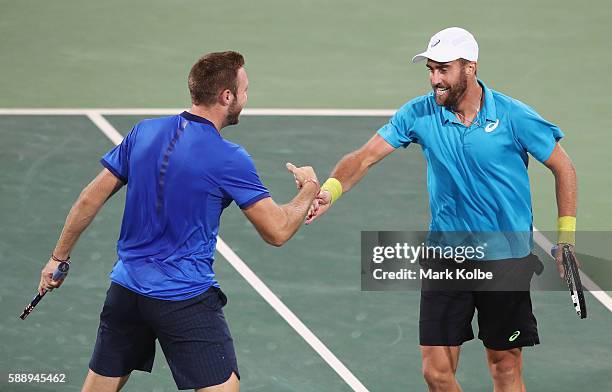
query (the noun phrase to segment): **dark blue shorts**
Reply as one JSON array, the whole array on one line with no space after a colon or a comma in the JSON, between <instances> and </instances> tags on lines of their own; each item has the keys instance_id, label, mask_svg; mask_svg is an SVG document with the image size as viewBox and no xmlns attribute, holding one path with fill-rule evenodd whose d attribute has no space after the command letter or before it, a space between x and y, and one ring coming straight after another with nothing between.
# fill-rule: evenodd
<instances>
[{"instance_id":1,"label":"dark blue shorts","mask_svg":"<svg viewBox=\"0 0 612 392\"><path fill-rule=\"evenodd\" d=\"M233 371L239 377L233 341L221 307L227 303L227 298L219 288L212 287L205 292L191 299L180 301L167 301L150 298L136 293L115 283L111 283L101 315L97 338L89 368L98 374L110 377L118 377L126 375L135 370L151 372L155 354L155 340L158 339L169 365L178 389L195 389L220 384L228 380Z\"/></svg>"}]
</instances>

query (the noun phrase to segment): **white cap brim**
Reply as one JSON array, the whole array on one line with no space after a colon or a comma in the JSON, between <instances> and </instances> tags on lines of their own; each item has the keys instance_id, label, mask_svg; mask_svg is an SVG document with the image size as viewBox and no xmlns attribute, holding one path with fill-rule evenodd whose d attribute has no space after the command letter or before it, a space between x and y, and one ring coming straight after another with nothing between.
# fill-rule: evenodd
<instances>
[{"instance_id":1,"label":"white cap brim","mask_svg":"<svg viewBox=\"0 0 612 392\"><path fill-rule=\"evenodd\" d=\"M412 63L416 63L428 59L430 59L436 62L444 63L456 60L462 57L455 48L450 48L439 45L422 53L415 55L412 59Z\"/></svg>"},{"instance_id":2,"label":"white cap brim","mask_svg":"<svg viewBox=\"0 0 612 392\"><path fill-rule=\"evenodd\" d=\"M428 59L432 60L438 63L447 63L458 59L463 58L470 61L477 61L478 58L465 58L468 57L473 57L468 55L463 51L455 47L451 47L440 44L432 48L427 49L425 52L418 54L412 58L412 62L415 63Z\"/></svg>"}]
</instances>

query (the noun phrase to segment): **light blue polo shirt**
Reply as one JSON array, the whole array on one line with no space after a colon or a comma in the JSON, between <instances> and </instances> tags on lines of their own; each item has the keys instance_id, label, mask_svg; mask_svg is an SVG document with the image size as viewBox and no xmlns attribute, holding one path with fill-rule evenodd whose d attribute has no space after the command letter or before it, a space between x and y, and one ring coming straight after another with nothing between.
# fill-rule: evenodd
<instances>
[{"instance_id":1,"label":"light blue polo shirt","mask_svg":"<svg viewBox=\"0 0 612 392\"><path fill-rule=\"evenodd\" d=\"M530 186L527 169L529 160L528 153L542 163L549 158L556 144L563 136L562 131L555 125L545 120L530 107L519 101L491 89L479 80L484 92L484 103L473 125L468 127L462 124L451 111L435 102L434 93L418 97L407 103L394 114L388 123L378 130L378 134L394 147L406 147L411 143L420 144L427 163L427 181L431 214L430 232L454 232L471 233L474 244L488 244L486 260L525 257L532 249L532 212Z\"/></svg>"}]
</instances>

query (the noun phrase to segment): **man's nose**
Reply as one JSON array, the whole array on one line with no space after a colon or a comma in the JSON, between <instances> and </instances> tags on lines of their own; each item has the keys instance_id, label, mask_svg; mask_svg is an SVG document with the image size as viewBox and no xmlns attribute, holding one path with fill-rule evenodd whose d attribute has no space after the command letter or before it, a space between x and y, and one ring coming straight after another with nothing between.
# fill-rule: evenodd
<instances>
[{"instance_id":1,"label":"man's nose","mask_svg":"<svg viewBox=\"0 0 612 392\"><path fill-rule=\"evenodd\" d=\"M434 71L430 73L430 81L432 86L434 86L440 84L441 84L441 78L439 72Z\"/></svg>"}]
</instances>

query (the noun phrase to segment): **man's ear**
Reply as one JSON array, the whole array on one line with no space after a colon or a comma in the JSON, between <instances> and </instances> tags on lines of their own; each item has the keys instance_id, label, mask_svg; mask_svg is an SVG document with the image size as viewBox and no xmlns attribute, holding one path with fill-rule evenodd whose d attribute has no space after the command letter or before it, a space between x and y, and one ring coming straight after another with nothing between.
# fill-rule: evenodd
<instances>
[{"instance_id":1,"label":"man's ear","mask_svg":"<svg viewBox=\"0 0 612 392\"><path fill-rule=\"evenodd\" d=\"M469 62L465 68L466 72L467 75L471 76L476 74L477 66L478 65L474 62Z\"/></svg>"},{"instance_id":2,"label":"man's ear","mask_svg":"<svg viewBox=\"0 0 612 392\"><path fill-rule=\"evenodd\" d=\"M229 106L231 103L233 99L233 95L231 91L229 89L225 89L220 92L218 96L218 102L223 106Z\"/></svg>"}]
</instances>

